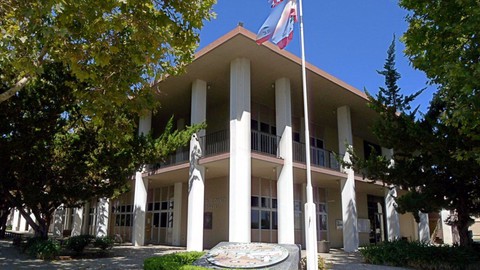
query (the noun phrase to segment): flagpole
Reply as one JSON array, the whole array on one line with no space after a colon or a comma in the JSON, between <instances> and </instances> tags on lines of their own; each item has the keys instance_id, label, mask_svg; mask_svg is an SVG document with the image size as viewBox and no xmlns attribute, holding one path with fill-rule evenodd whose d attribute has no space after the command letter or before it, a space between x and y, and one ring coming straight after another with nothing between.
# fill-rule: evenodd
<instances>
[{"instance_id":1,"label":"flagpole","mask_svg":"<svg viewBox=\"0 0 480 270\"><path fill-rule=\"evenodd\" d=\"M302 76L303 93L304 113L305 139L306 171L307 184L306 191L307 201L304 206L305 212L305 225L307 261L307 270L318 270L317 236L316 225L316 208L313 202L313 191L311 179L310 145L308 106L306 74L305 53L304 38L303 13L302 0L299 0L299 12L300 26L301 48Z\"/></svg>"}]
</instances>

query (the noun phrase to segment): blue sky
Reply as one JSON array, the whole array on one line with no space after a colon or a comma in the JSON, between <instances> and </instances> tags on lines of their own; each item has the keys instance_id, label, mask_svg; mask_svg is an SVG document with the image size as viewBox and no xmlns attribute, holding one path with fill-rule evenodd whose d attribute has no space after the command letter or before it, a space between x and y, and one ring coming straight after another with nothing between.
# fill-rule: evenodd
<instances>
[{"instance_id":1,"label":"blue sky","mask_svg":"<svg viewBox=\"0 0 480 270\"><path fill-rule=\"evenodd\" d=\"M427 80L423 73L412 68L403 53L404 45L398 40L408 27L404 19L407 12L399 7L396 0L303 0L306 60L312 64L331 74L345 82L361 90L366 89L372 93L376 93L379 87L384 85L383 77L377 74L376 70L382 69L386 56L386 52L395 34L397 38L396 46L397 52L397 69L402 76L399 84L405 94L411 93L423 88L427 85ZM219 0L213 9L217 15L216 19L206 23L200 34L200 49L232 30L239 22L243 22L245 28L256 33L270 12L270 7L266 0ZM298 23L295 28L294 39L285 49L300 57L300 34ZM420 105L420 111L426 111L434 89L430 86L417 100L413 105Z\"/></svg>"}]
</instances>

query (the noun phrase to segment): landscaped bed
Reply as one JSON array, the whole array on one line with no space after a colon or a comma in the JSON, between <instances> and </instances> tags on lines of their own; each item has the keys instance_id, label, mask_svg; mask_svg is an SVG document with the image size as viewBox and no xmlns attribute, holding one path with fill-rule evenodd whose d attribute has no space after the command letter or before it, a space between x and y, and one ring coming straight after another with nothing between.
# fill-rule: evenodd
<instances>
[{"instance_id":1,"label":"landscaped bed","mask_svg":"<svg viewBox=\"0 0 480 270\"><path fill-rule=\"evenodd\" d=\"M437 246L418 242L400 241L386 242L361 248L360 252L367 263L392 266L407 267L418 269L439 270L456 269L469 270L480 269L480 248L477 246L463 247L444 245Z\"/></svg>"}]
</instances>

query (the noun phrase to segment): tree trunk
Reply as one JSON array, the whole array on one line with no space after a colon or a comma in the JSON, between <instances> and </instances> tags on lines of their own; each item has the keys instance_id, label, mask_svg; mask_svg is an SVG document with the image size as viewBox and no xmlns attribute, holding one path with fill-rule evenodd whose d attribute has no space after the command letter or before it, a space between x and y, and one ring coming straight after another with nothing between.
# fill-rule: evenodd
<instances>
[{"instance_id":1,"label":"tree trunk","mask_svg":"<svg viewBox=\"0 0 480 270\"><path fill-rule=\"evenodd\" d=\"M4 239L5 237L6 225L9 214L10 216L11 209L7 209L0 218L0 239Z\"/></svg>"}]
</instances>

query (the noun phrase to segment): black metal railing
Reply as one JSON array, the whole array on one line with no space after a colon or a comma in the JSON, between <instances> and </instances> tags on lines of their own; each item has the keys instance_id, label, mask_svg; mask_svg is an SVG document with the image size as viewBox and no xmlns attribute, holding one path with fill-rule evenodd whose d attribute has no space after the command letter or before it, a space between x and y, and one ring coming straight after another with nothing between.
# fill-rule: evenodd
<instances>
[{"instance_id":1,"label":"black metal railing","mask_svg":"<svg viewBox=\"0 0 480 270\"><path fill-rule=\"evenodd\" d=\"M199 138L201 146L203 150L203 157L210 156L229 152L230 146L230 135L228 129L208 134ZM279 152L278 148L279 146L280 137L266 133L255 131L251 131L251 150L260 153L277 157ZM334 153L330 151L321 148L311 147L310 153L312 166L324 167L336 170L340 170L340 165ZM151 169L155 170L164 167L189 162L189 146L185 146L178 150L174 154L170 155L157 163L152 165ZM297 142L293 142L293 160L301 163L305 163L305 144Z\"/></svg>"},{"instance_id":2,"label":"black metal railing","mask_svg":"<svg viewBox=\"0 0 480 270\"><path fill-rule=\"evenodd\" d=\"M312 166L316 166L328 168L336 170L340 170L340 165L337 159L335 154L331 151L320 148L314 147L310 147L310 161ZM302 163L306 163L305 156L305 143L293 142L293 160Z\"/></svg>"}]
</instances>

